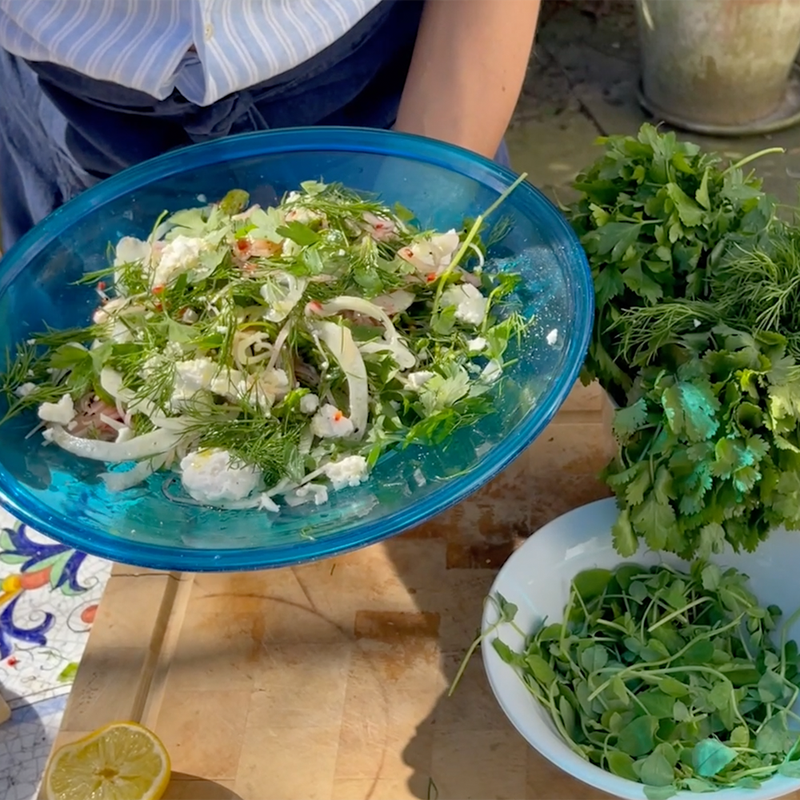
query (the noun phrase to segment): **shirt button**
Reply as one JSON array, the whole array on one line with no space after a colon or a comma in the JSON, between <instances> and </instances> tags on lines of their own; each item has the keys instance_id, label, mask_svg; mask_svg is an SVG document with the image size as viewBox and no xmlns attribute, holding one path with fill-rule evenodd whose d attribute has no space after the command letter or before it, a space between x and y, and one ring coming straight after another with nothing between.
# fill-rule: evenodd
<instances>
[{"instance_id":1,"label":"shirt button","mask_svg":"<svg viewBox=\"0 0 800 800\"><path fill-rule=\"evenodd\" d=\"M212 23L207 23L204 28L204 36L206 41L208 41L213 37L214 33L214 29Z\"/></svg>"}]
</instances>

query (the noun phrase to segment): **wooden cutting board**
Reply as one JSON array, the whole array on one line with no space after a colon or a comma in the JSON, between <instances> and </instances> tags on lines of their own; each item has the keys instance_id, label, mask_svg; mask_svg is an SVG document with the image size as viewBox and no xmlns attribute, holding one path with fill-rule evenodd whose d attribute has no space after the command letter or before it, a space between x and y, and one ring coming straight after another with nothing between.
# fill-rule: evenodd
<instances>
[{"instance_id":1,"label":"wooden cutting board","mask_svg":"<svg viewBox=\"0 0 800 800\"><path fill-rule=\"evenodd\" d=\"M454 697L445 693L480 623L482 602L499 567L526 536L557 515L607 494L594 477L612 451L606 399L596 388L578 388L550 427L503 475L459 506L410 533L346 556L291 569L227 575L168 574L117 566L105 592L67 708L57 746L116 719L134 719L155 730L170 751L174 770L168 800L404 800L411 798L450 800L589 800L602 796L543 761L511 727L491 695L479 657L472 660Z\"/></svg>"}]
</instances>

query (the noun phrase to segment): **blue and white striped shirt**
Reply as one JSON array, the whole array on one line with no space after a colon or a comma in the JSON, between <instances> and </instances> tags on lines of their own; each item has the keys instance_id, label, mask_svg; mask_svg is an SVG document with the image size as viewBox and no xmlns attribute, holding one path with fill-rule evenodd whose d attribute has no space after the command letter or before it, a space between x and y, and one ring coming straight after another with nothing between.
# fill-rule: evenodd
<instances>
[{"instance_id":1,"label":"blue and white striped shirt","mask_svg":"<svg viewBox=\"0 0 800 800\"><path fill-rule=\"evenodd\" d=\"M108 81L164 99L176 88L188 101L206 107L229 93L266 81L308 60L345 34L375 7L380 0L0 0L0 47L27 60L55 63L96 79Z\"/></svg>"}]
</instances>

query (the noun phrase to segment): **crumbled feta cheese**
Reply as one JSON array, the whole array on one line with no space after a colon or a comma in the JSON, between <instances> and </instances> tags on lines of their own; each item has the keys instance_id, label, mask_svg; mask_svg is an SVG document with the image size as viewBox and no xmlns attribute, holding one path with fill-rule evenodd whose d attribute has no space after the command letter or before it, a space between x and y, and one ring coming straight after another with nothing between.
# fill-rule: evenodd
<instances>
[{"instance_id":1,"label":"crumbled feta cheese","mask_svg":"<svg viewBox=\"0 0 800 800\"><path fill-rule=\"evenodd\" d=\"M484 350L487 346L487 342L485 338L481 337L477 337L468 341L468 351L471 353L478 353Z\"/></svg>"},{"instance_id":2,"label":"crumbled feta cheese","mask_svg":"<svg viewBox=\"0 0 800 800\"><path fill-rule=\"evenodd\" d=\"M65 426L69 424L73 419L75 415L75 411L73 401L69 394L64 394L57 403L52 403L46 402L41 404L38 410L38 415L41 420Z\"/></svg>"},{"instance_id":3,"label":"crumbled feta cheese","mask_svg":"<svg viewBox=\"0 0 800 800\"><path fill-rule=\"evenodd\" d=\"M307 414L312 414L319 408L319 397L315 394L311 393L303 396L300 400L299 406L302 413Z\"/></svg>"},{"instance_id":4,"label":"crumbled feta cheese","mask_svg":"<svg viewBox=\"0 0 800 800\"><path fill-rule=\"evenodd\" d=\"M484 368L480 377L484 383L493 383L501 377L502 373L502 366L497 360L491 360Z\"/></svg>"},{"instance_id":5,"label":"crumbled feta cheese","mask_svg":"<svg viewBox=\"0 0 800 800\"><path fill-rule=\"evenodd\" d=\"M27 382L19 386L14 392L16 396L22 398L26 397L37 389L37 385L31 382Z\"/></svg>"},{"instance_id":6,"label":"crumbled feta cheese","mask_svg":"<svg viewBox=\"0 0 800 800\"><path fill-rule=\"evenodd\" d=\"M226 450L212 449L191 452L180 461L182 484L191 497L201 503L208 503L238 501L247 497L262 484L262 473L254 466L232 466L230 454Z\"/></svg>"},{"instance_id":7,"label":"crumbled feta cheese","mask_svg":"<svg viewBox=\"0 0 800 800\"><path fill-rule=\"evenodd\" d=\"M198 319L198 314L192 308L188 308L184 310L181 316L181 321L186 324L190 325L195 323Z\"/></svg>"},{"instance_id":8,"label":"crumbled feta cheese","mask_svg":"<svg viewBox=\"0 0 800 800\"><path fill-rule=\"evenodd\" d=\"M342 411L330 404L324 404L317 412L311 420L311 430L314 435L320 438L339 438L347 436L353 433L354 429L354 425L350 419L344 415Z\"/></svg>"},{"instance_id":9,"label":"crumbled feta cheese","mask_svg":"<svg viewBox=\"0 0 800 800\"><path fill-rule=\"evenodd\" d=\"M474 325L480 325L485 318L488 302L478 289L470 284L457 284L447 289L442 296L442 301L445 306L456 306L455 316L457 320Z\"/></svg>"},{"instance_id":10,"label":"crumbled feta cheese","mask_svg":"<svg viewBox=\"0 0 800 800\"><path fill-rule=\"evenodd\" d=\"M197 266L201 254L206 247L206 242L202 238L179 235L164 247L157 265L154 271L152 282L154 286L164 286L169 284L181 274L190 270Z\"/></svg>"},{"instance_id":11,"label":"crumbled feta cheese","mask_svg":"<svg viewBox=\"0 0 800 800\"><path fill-rule=\"evenodd\" d=\"M551 329L546 336L546 340L547 344L551 346L555 345L558 340L558 329Z\"/></svg>"},{"instance_id":12,"label":"crumbled feta cheese","mask_svg":"<svg viewBox=\"0 0 800 800\"><path fill-rule=\"evenodd\" d=\"M433 377L435 373L428 371L417 371L409 374L407 380L408 387L414 390L418 390L428 381Z\"/></svg>"},{"instance_id":13,"label":"crumbled feta cheese","mask_svg":"<svg viewBox=\"0 0 800 800\"><path fill-rule=\"evenodd\" d=\"M693 322L693 327L696 328L700 327L702 323L701 322L700 320L696 319L694 319Z\"/></svg>"},{"instance_id":14,"label":"crumbled feta cheese","mask_svg":"<svg viewBox=\"0 0 800 800\"><path fill-rule=\"evenodd\" d=\"M351 455L339 461L330 462L321 469L331 482L334 490L339 490L348 486L357 486L367 478L368 474L367 461L363 456Z\"/></svg>"},{"instance_id":15,"label":"crumbled feta cheese","mask_svg":"<svg viewBox=\"0 0 800 800\"><path fill-rule=\"evenodd\" d=\"M244 381L243 373L235 369L220 370L213 376L208 386L209 390L214 394L234 400L242 399L247 393L247 387Z\"/></svg>"},{"instance_id":16,"label":"crumbled feta cheese","mask_svg":"<svg viewBox=\"0 0 800 800\"><path fill-rule=\"evenodd\" d=\"M175 359L179 359L183 354L183 350L182 346L178 343L170 340L167 344L164 350L165 355L169 358Z\"/></svg>"},{"instance_id":17,"label":"crumbled feta cheese","mask_svg":"<svg viewBox=\"0 0 800 800\"><path fill-rule=\"evenodd\" d=\"M151 254L151 248L149 243L134 237L127 236L120 239L116 247L115 253L114 266L117 267L127 264L138 263L143 263L147 261Z\"/></svg>"},{"instance_id":18,"label":"crumbled feta cheese","mask_svg":"<svg viewBox=\"0 0 800 800\"><path fill-rule=\"evenodd\" d=\"M183 396L190 396L199 391L209 389L214 378L219 371L219 367L213 360L204 357L175 363L175 392Z\"/></svg>"}]
</instances>

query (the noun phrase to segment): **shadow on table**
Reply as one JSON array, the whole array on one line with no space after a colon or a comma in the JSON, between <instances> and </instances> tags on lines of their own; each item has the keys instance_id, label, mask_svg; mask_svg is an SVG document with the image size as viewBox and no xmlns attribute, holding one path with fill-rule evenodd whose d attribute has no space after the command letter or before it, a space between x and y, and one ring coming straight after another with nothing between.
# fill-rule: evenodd
<instances>
[{"instance_id":1,"label":"shadow on table","mask_svg":"<svg viewBox=\"0 0 800 800\"><path fill-rule=\"evenodd\" d=\"M607 457L599 446L593 448L591 440L600 424L559 425L495 480L454 509L411 533L385 542L385 550L417 608L416 622L407 624L407 636L396 635L392 641L399 685L388 722L397 728L406 773L405 794L423 800L599 800L609 796L571 779L538 755L513 728L490 691L479 649L473 656L452 696L447 694L469 647L479 630L484 601L500 567L529 534L568 510L608 495L595 477ZM374 792L361 794L361 800L392 800L399 795L389 782L376 782ZM404 663L409 676L400 674ZM403 697L403 681L409 688ZM391 671L384 679L391 684Z\"/></svg>"},{"instance_id":2,"label":"shadow on table","mask_svg":"<svg viewBox=\"0 0 800 800\"><path fill-rule=\"evenodd\" d=\"M218 782L179 772L173 772L170 783L162 800L243 800L240 795L236 793L231 789Z\"/></svg>"}]
</instances>

